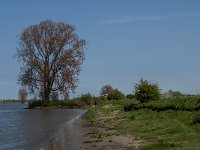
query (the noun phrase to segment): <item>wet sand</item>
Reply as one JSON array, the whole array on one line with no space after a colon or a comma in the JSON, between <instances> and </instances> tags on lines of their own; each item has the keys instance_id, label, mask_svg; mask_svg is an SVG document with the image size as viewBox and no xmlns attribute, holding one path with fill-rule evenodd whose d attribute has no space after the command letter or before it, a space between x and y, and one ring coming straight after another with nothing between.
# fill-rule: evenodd
<instances>
[{"instance_id":1,"label":"wet sand","mask_svg":"<svg viewBox=\"0 0 200 150\"><path fill-rule=\"evenodd\" d=\"M142 140L135 139L135 137L131 135L117 135L119 136L114 135L103 138L99 138L101 139L91 137L88 133L83 139L82 149L97 150L137 150L140 146L144 144L145 142L146 141Z\"/></svg>"},{"instance_id":2,"label":"wet sand","mask_svg":"<svg viewBox=\"0 0 200 150\"><path fill-rule=\"evenodd\" d=\"M49 141L47 145L43 148L40 149L42 150L76 150L83 149L84 144L83 142L85 137L86 137L89 130L86 130L88 129L82 127L83 122L82 118L81 120L82 115L77 115L77 116L73 118L66 122L66 123L64 126L63 130L61 130L59 134L57 134L55 138L50 140Z\"/></svg>"},{"instance_id":3,"label":"wet sand","mask_svg":"<svg viewBox=\"0 0 200 150\"><path fill-rule=\"evenodd\" d=\"M125 136L119 135L121 136L111 136L104 138L100 140L92 139L93 138L88 138L86 142L91 144L89 144L85 145L84 149L97 150L136 150L138 148L139 144L139 143L134 142L134 139L130 136Z\"/></svg>"},{"instance_id":4,"label":"wet sand","mask_svg":"<svg viewBox=\"0 0 200 150\"><path fill-rule=\"evenodd\" d=\"M135 137L131 135L124 135L114 136L116 135L106 137L104 138L99 138L101 139L90 137L92 136L88 133L91 131L91 127L87 126L87 122L83 119L82 120L82 115L78 115L70 120L65 124L64 128L60 134L54 139L50 140L45 148L40 150L134 150L138 149L141 145L143 145L145 141L141 140L135 139Z\"/></svg>"}]
</instances>

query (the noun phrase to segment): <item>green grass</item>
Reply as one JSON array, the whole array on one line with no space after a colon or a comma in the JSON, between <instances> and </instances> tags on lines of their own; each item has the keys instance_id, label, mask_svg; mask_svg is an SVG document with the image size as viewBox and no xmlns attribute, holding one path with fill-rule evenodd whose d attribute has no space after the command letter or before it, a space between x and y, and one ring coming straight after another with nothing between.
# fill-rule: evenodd
<instances>
[{"instance_id":1,"label":"green grass","mask_svg":"<svg viewBox=\"0 0 200 150\"><path fill-rule=\"evenodd\" d=\"M188 149L200 148L200 137L199 133L200 129L200 125L198 124L193 125L192 121L194 116L197 112L175 111L170 110L161 112L154 112L156 111L141 109L143 110L139 110L131 112L128 112L124 113L125 117L134 115L135 116L134 120L129 119L125 121L120 122L118 129L121 132L126 134L131 133L135 134L136 136L146 140L150 142L153 142L153 145L160 145L167 146L168 149L172 144L174 148L181 149L185 147Z\"/></svg>"},{"instance_id":2,"label":"green grass","mask_svg":"<svg viewBox=\"0 0 200 150\"><path fill-rule=\"evenodd\" d=\"M141 150L155 150L159 149L166 150L170 149L177 150L193 150L200 149L200 105L200 98L197 96L180 97L168 98L149 102L145 103L140 103L134 99L130 100L131 99L111 100L109 101L98 99L95 100L99 103L95 106L85 104L89 101L79 99L72 101L55 101L49 102L41 101L37 101L28 105L34 108L78 108L83 106L89 111L83 116L89 123L88 125L94 129L90 133L91 137L96 138L96 140L100 140L105 137L113 135L128 135L132 134L136 140L145 140L145 144L140 147ZM91 104L95 104L93 99L91 99Z\"/></svg>"},{"instance_id":3,"label":"green grass","mask_svg":"<svg viewBox=\"0 0 200 150\"><path fill-rule=\"evenodd\" d=\"M68 100L53 100L48 101L42 100L34 100L30 102L29 103L29 109L35 109L33 108L44 109L72 109L83 108L90 107L90 106L103 104L106 101L101 97L94 97L89 94L86 94L74 99Z\"/></svg>"},{"instance_id":4,"label":"green grass","mask_svg":"<svg viewBox=\"0 0 200 150\"><path fill-rule=\"evenodd\" d=\"M194 123L194 119L198 120L200 117L200 112L195 110L196 111L180 111L182 110L175 111L171 109L162 111L155 111L148 108L130 111L124 111L123 107L134 103L134 105L140 105L137 101L131 100L122 100L118 101L110 101L103 105L94 108L90 108L88 112L84 117L90 122L92 122L91 126L95 126L98 128L105 128L107 133L111 132L110 133L117 135L125 134L124 135L130 134L134 135L137 139L141 139L145 140L146 144L139 149L145 150L170 149L178 150L185 149L190 150L200 149L200 126L199 122ZM186 98L181 98L169 99L165 104L161 103L165 100L163 100L146 103L146 105L165 105L170 103L174 105L186 107L191 108L195 107L199 102L198 98L184 97ZM95 133L97 136L100 134L104 135L101 130ZM115 132L112 131L115 130Z\"/></svg>"},{"instance_id":5,"label":"green grass","mask_svg":"<svg viewBox=\"0 0 200 150\"><path fill-rule=\"evenodd\" d=\"M196 111L200 110L200 97L198 96L181 96L183 97L168 98L164 98L160 100L151 101L146 103L140 103L134 104L136 103L126 105L124 108L124 110L128 111L133 110L137 110L147 108L145 109L150 109L156 111L174 110L177 111L177 110L188 111Z\"/></svg>"}]
</instances>

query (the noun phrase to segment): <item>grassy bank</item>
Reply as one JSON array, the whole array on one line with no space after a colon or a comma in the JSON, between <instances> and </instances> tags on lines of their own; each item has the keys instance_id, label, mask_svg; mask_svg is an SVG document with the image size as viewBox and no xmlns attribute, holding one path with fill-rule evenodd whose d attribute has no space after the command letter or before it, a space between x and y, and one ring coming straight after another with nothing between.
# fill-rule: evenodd
<instances>
[{"instance_id":1,"label":"grassy bank","mask_svg":"<svg viewBox=\"0 0 200 150\"><path fill-rule=\"evenodd\" d=\"M135 140L143 140L143 143L141 143L140 149L144 150L149 149L190 149L200 149L200 123L200 113L198 107L199 101L199 97L180 97L182 98L161 99L163 100L154 101L142 104L134 100L123 99L118 101L108 101L104 104L93 107L88 108L89 111L85 114L84 118L89 122L89 126L92 126L91 136L100 139L112 135L130 135L134 136Z\"/></svg>"}]
</instances>

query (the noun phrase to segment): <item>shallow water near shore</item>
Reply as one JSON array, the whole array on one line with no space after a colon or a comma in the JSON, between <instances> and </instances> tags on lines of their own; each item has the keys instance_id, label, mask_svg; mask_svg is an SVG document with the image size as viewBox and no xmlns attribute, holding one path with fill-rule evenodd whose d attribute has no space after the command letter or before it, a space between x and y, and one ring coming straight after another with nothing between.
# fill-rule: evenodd
<instances>
[{"instance_id":1,"label":"shallow water near shore","mask_svg":"<svg viewBox=\"0 0 200 150\"><path fill-rule=\"evenodd\" d=\"M0 106L0 149L6 150L15 149L26 150L26 149L30 150L45 149L72 149L74 139L79 141L78 136L85 133L81 133L80 130L75 129L74 124L75 126L79 119L85 112L85 110L76 109L74 110L58 109L46 110L34 109L32 110L28 109L24 109L28 105L20 104L4 104ZM76 146L80 146L79 144L75 143Z\"/></svg>"}]
</instances>

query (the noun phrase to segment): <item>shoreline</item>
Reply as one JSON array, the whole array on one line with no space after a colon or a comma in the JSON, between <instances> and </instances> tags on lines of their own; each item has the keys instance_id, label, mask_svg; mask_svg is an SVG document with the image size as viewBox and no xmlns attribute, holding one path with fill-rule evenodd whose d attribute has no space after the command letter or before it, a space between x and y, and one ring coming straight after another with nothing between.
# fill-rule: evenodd
<instances>
[{"instance_id":1,"label":"shoreline","mask_svg":"<svg viewBox=\"0 0 200 150\"><path fill-rule=\"evenodd\" d=\"M100 112L100 116L94 113L91 114L96 115L97 115L94 120L95 124L92 123L90 119L86 118L85 115L90 114L91 109L97 109L98 112L100 108L92 107L87 110L79 109L77 110L82 110L75 116L66 122L61 129L58 134L57 134L53 137L47 140L46 144L42 147L41 146L40 150L63 150L67 149L72 150L87 149L96 150L110 150L114 149L119 150L131 150L129 149L135 150L139 148L147 142L143 140L139 139L133 135L120 133L114 126L116 126L111 122L109 123L110 120L114 119L114 120L118 118L117 116L119 112L119 110L112 111L106 112L109 114L105 115L101 114L103 112ZM101 110L108 110L110 106L111 105L104 105ZM107 125L105 126L102 124L106 123Z\"/></svg>"},{"instance_id":2,"label":"shoreline","mask_svg":"<svg viewBox=\"0 0 200 150\"><path fill-rule=\"evenodd\" d=\"M122 150L131 149L135 150L136 149L178 149L185 148L190 149L199 148L199 141L200 137L198 133L199 129L199 112L195 110L199 104L199 97L180 97L182 98L164 99L142 104L136 101L123 99L118 101L106 101L100 105L86 106L82 109L48 109L50 110L37 109L29 111L23 109L22 105L16 105L16 108L9 105L6 108L2 107L2 111L8 112L10 111L20 117L18 122L23 122L23 125L19 126L17 132L19 134L11 134L15 137L22 133L22 140L14 140L10 143L16 144L16 148L38 149L42 150L89 149L93 150L114 149ZM181 108L185 111L180 111L180 109L174 110L174 106ZM29 141L22 143L18 143L27 138ZM186 111L189 107L192 111ZM163 111L159 111L161 107ZM6 131L3 135L7 135ZM8 116L3 118L8 119ZM169 108L166 110L162 108ZM12 121L13 117L9 119Z\"/></svg>"},{"instance_id":3,"label":"shoreline","mask_svg":"<svg viewBox=\"0 0 200 150\"><path fill-rule=\"evenodd\" d=\"M98 135L98 132L114 132L113 129L103 128L102 128L95 126L91 126L89 122L83 118L82 119L81 117L83 125L82 123L81 127L88 131L86 136L83 139L83 149L98 150L137 150L140 146L144 144L145 142L144 140L136 139L137 138L130 134L128 135L118 134L109 135L105 136L101 136L100 133L97 137L95 134L97 134L93 132L97 132Z\"/></svg>"},{"instance_id":4,"label":"shoreline","mask_svg":"<svg viewBox=\"0 0 200 150\"><path fill-rule=\"evenodd\" d=\"M86 128L82 127L83 121L82 116L83 116L85 112L83 113L78 115L72 118L65 123L62 130L52 139L50 139L44 147L39 150L63 150L67 149L72 150L83 149L84 145L84 143L82 142L89 131Z\"/></svg>"},{"instance_id":5,"label":"shoreline","mask_svg":"<svg viewBox=\"0 0 200 150\"><path fill-rule=\"evenodd\" d=\"M47 146L46 144L45 148L41 148L40 150L66 150L64 149L73 150L84 150L88 149L93 150L114 150L112 149L121 150L135 150L145 141L141 140L137 140L131 135L113 135L105 137L101 137L101 138L92 136L92 132L94 129L97 130L103 130L97 127L91 127L86 119L83 118L83 115L77 115L77 116L71 119L66 123L62 133L59 136L54 139L49 140Z\"/></svg>"}]
</instances>

